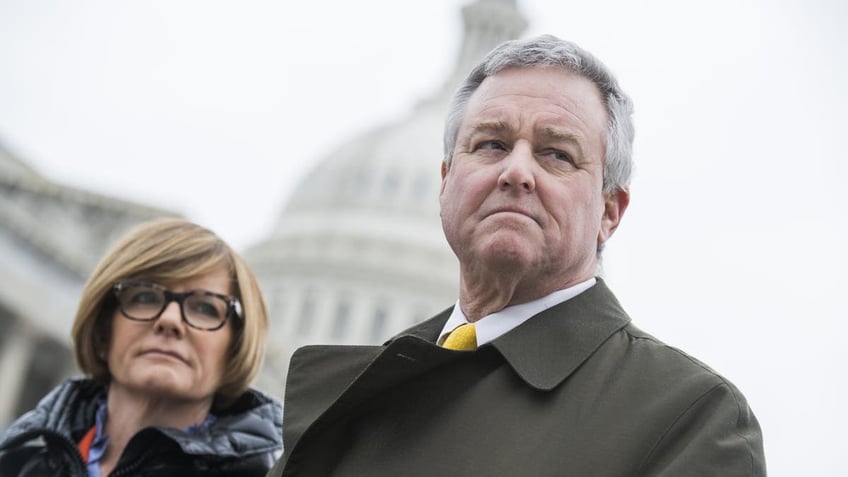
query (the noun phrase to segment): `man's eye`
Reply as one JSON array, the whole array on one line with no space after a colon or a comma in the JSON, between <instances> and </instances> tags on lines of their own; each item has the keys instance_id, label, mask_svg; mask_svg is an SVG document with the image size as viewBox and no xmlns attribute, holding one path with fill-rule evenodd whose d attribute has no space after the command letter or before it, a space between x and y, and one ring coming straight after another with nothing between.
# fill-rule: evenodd
<instances>
[{"instance_id":1,"label":"man's eye","mask_svg":"<svg viewBox=\"0 0 848 477\"><path fill-rule=\"evenodd\" d=\"M559 151L551 151L550 155L555 159L560 161L564 161L569 163L573 163L573 160L569 154Z\"/></svg>"},{"instance_id":2,"label":"man's eye","mask_svg":"<svg viewBox=\"0 0 848 477\"><path fill-rule=\"evenodd\" d=\"M506 147L502 143L498 141L490 140L492 141L485 141L478 144L476 148L478 150L500 150L505 151Z\"/></svg>"}]
</instances>

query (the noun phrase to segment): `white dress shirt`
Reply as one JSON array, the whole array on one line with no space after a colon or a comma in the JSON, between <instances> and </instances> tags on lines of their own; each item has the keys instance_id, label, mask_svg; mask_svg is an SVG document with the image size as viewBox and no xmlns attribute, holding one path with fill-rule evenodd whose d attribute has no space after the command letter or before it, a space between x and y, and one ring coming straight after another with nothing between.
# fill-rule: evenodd
<instances>
[{"instance_id":1,"label":"white dress shirt","mask_svg":"<svg viewBox=\"0 0 848 477\"><path fill-rule=\"evenodd\" d=\"M525 303L509 306L497 312L488 315L475 322L475 328L478 347L492 341L523 323L530 318L541 312L576 296L596 284L596 279L593 277L585 281L565 289L559 290L541 298ZM469 322L460 307L458 300L449 318L445 324L439 337L437 344L441 345L449 333L457 327Z\"/></svg>"}]
</instances>

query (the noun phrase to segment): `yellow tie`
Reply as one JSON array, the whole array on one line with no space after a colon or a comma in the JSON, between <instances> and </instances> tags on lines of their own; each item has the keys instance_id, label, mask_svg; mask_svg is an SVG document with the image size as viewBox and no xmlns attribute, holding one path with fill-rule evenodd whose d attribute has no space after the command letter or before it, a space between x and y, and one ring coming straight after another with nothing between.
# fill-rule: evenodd
<instances>
[{"instance_id":1,"label":"yellow tie","mask_svg":"<svg viewBox=\"0 0 848 477\"><path fill-rule=\"evenodd\" d=\"M461 350L465 351L470 350L475 350L477 347L476 331L473 323L466 323L454 329L447 337L442 346L442 347L453 350Z\"/></svg>"}]
</instances>

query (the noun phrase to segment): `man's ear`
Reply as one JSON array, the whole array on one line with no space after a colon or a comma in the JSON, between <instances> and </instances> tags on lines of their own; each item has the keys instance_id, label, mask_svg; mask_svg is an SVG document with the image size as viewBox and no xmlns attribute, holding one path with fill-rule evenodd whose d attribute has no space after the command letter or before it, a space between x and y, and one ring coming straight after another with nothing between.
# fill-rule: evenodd
<instances>
[{"instance_id":1,"label":"man's ear","mask_svg":"<svg viewBox=\"0 0 848 477\"><path fill-rule=\"evenodd\" d=\"M448 166L446 162L442 160L441 167L441 180L442 178L440 189L440 196L444 191L444 190L446 183L446 178L448 170Z\"/></svg>"},{"instance_id":2,"label":"man's ear","mask_svg":"<svg viewBox=\"0 0 848 477\"><path fill-rule=\"evenodd\" d=\"M604 211L601 222L598 238L598 244L600 248L613 234L617 228L629 204L630 197L629 190L625 189L617 189L614 191L605 195L604 204Z\"/></svg>"}]
</instances>

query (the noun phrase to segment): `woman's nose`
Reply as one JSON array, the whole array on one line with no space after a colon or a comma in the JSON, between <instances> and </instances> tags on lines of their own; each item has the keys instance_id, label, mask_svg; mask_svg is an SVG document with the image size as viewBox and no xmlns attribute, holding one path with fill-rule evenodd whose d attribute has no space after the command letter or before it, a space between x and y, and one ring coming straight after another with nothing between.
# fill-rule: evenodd
<instances>
[{"instance_id":1,"label":"woman's nose","mask_svg":"<svg viewBox=\"0 0 848 477\"><path fill-rule=\"evenodd\" d=\"M182 318L182 312L180 304L175 299L165 306L165 308L157 319L155 325L156 332L164 332L181 336L184 331L184 324Z\"/></svg>"}]
</instances>

